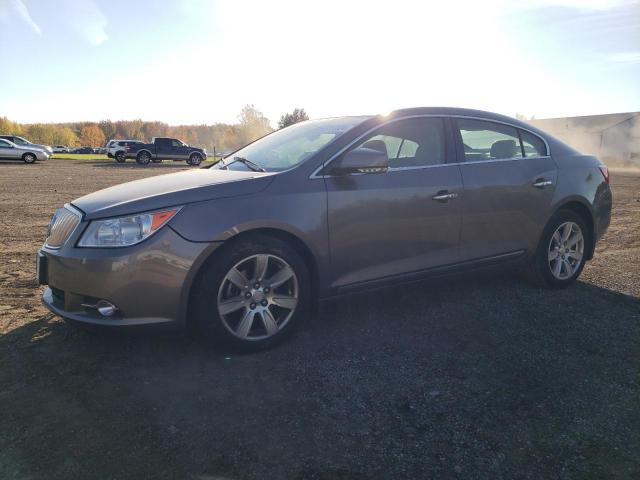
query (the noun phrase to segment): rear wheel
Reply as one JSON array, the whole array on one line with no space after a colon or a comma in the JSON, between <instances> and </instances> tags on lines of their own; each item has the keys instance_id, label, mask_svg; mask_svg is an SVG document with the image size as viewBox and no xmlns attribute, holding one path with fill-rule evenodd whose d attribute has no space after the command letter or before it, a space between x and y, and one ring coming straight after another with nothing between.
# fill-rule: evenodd
<instances>
[{"instance_id":1,"label":"rear wheel","mask_svg":"<svg viewBox=\"0 0 640 480\"><path fill-rule=\"evenodd\" d=\"M35 163L37 159L35 155L36 154L29 153L25 153L22 158L25 163L27 164L31 164Z\"/></svg>"},{"instance_id":2,"label":"rear wheel","mask_svg":"<svg viewBox=\"0 0 640 480\"><path fill-rule=\"evenodd\" d=\"M149 164L151 160L151 156L148 152L144 151L139 153L138 154L136 158L136 162L141 165L147 165Z\"/></svg>"},{"instance_id":3,"label":"rear wheel","mask_svg":"<svg viewBox=\"0 0 640 480\"><path fill-rule=\"evenodd\" d=\"M117 152L115 155L115 160L119 163L124 163L126 160L125 153L123 152Z\"/></svg>"},{"instance_id":4,"label":"rear wheel","mask_svg":"<svg viewBox=\"0 0 640 480\"><path fill-rule=\"evenodd\" d=\"M200 154L194 153L189 158L187 162L190 165L195 166L199 166L202 161L202 157Z\"/></svg>"},{"instance_id":5,"label":"rear wheel","mask_svg":"<svg viewBox=\"0 0 640 480\"><path fill-rule=\"evenodd\" d=\"M529 276L537 285L551 288L565 288L576 280L584 268L586 255L591 239L584 219L574 211L561 209L554 214L545 228L541 241L536 252L529 265Z\"/></svg>"},{"instance_id":6,"label":"rear wheel","mask_svg":"<svg viewBox=\"0 0 640 480\"><path fill-rule=\"evenodd\" d=\"M255 236L234 242L207 265L196 287L194 299L194 314L201 332L210 338L221 341L237 350L256 351L273 346L288 336L302 320L308 309L310 294L310 283L308 270L304 261L297 251L281 240L266 236Z\"/></svg>"}]
</instances>

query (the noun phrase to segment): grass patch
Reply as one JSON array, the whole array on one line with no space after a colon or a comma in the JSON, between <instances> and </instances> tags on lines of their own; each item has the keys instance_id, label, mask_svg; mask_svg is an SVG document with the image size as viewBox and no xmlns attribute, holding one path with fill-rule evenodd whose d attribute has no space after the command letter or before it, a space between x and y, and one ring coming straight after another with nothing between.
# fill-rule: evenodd
<instances>
[{"instance_id":1,"label":"grass patch","mask_svg":"<svg viewBox=\"0 0 640 480\"><path fill-rule=\"evenodd\" d=\"M106 154L84 154L62 153L54 153L51 158L62 159L89 160L113 160L108 158Z\"/></svg>"},{"instance_id":2,"label":"grass patch","mask_svg":"<svg viewBox=\"0 0 640 480\"><path fill-rule=\"evenodd\" d=\"M91 161L102 160L114 161L116 159L108 158L106 154L83 154L61 153L54 153L51 158L58 159L86 160L93 160ZM210 155L204 162L214 162L214 158ZM215 162L219 161L221 157L217 156ZM128 162L136 161L132 159L127 159Z\"/></svg>"}]
</instances>

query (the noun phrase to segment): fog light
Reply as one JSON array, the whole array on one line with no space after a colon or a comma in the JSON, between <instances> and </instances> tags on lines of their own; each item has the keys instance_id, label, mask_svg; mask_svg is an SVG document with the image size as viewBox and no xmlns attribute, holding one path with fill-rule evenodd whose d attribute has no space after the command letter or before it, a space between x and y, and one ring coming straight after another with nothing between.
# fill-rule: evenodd
<instances>
[{"instance_id":1,"label":"fog light","mask_svg":"<svg viewBox=\"0 0 640 480\"><path fill-rule=\"evenodd\" d=\"M113 316L118 310L116 306L105 300L101 300L96 303L96 308L101 315L107 317Z\"/></svg>"},{"instance_id":2,"label":"fog light","mask_svg":"<svg viewBox=\"0 0 640 480\"><path fill-rule=\"evenodd\" d=\"M98 311L102 316L106 317L110 317L114 315L118 311L118 307L109 302L105 300L100 300L95 304L81 304L82 307L93 309Z\"/></svg>"}]
</instances>

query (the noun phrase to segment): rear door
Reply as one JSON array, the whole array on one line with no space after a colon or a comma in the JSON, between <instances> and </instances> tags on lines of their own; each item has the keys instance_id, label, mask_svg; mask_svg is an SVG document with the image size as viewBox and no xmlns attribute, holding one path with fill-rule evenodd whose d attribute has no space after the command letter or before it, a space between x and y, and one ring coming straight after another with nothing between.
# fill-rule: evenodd
<instances>
[{"instance_id":1,"label":"rear door","mask_svg":"<svg viewBox=\"0 0 640 480\"><path fill-rule=\"evenodd\" d=\"M22 152L16 148L7 141L3 139L0 139L0 158L5 159L15 159L20 158Z\"/></svg>"},{"instance_id":2,"label":"rear door","mask_svg":"<svg viewBox=\"0 0 640 480\"><path fill-rule=\"evenodd\" d=\"M157 158L162 159L173 159L173 152L172 139L168 138L157 138L155 142L156 151L157 155Z\"/></svg>"},{"instance_id":3,"label":"rear door","mask_svg":"<svg viewBox=\"0 0 640 480\"><path fill-rule=\"evenodd\" d=\"M519 252L534 249L548 217L557 177L557 167L549 155L545 141L527 130L503 123L479 119L457 118L454 122L458 145L458 151L464 186L464 194L461 198L462 217L461 250L461 260L471 260Z\"/></svg>"},{"instance_id":4,"label":"rear door","mask_svg":"<svg viewBox=\"0 0 640 480\"><path fill-rule=\"evenodd\" d=\"M371 173L330 176L330 163L325 178L328 194L328 219L331 254L332 287L338 287L351 285L387 277L392 277L457 262L461 219L458 198L446 199L447 193L454 197L462 192L461 172L450 149L452 136L444 119L424 116L391 121L381 126L355 143L349 150L360 147L377 149L388 154L390 169L385 173Z\"/></svg>"}]
</instances>

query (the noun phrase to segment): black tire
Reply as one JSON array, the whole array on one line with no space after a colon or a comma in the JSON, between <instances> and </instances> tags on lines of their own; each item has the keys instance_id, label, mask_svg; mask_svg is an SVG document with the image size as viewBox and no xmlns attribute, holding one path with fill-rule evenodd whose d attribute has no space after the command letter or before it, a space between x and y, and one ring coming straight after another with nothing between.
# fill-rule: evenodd
<instances>
[{"instance_id":1,"label":"black tire","mask_svg":"<svg viewBox=\"0 0 640 480\"><path fill-rule=\"evenodd\" d=\"M158 158L153 158L152 161L154 163L162 163L163 160Z\"/></svg>"},{"instance_id":2,"label":"black tire","mask_svg":"<svg viewBox=\"0 0 640 480\"><path fill-rule=\"evenodd\" d=\"M37 158L35 154L31 153L25 153L22 157L23 161L27 164L32 164L36 162L37 160Z\"/></svg>"},{"instance_id":3,"label":"black tire","mask_svg":"<svg viewBox=\"0 0 640 480\"><path fill-rule=\"evenodd\" d=\"M309 310L311 294L310 290L311 286L309 271L302 257L295 249L285 242L276 238L264 235L252 235L234 241L222 247L204 266L194 286L194 294L192 298L193 319L200 333L210 340L221 343L237 351L252 352L272 347L284 340L302 323ZM243 339L234 334L218 312L218 296L225 283L225 278L234 266L252 256L263 254L274 256L285 261L296 275L298 300L293 312L276 333L266 338ZM247 306L246 309L238 311L240 316L249 311ZM262 326L259 322L257 328Z\"/></svg>"},{"instance_id":4,"label":"black tire","mask_svg":"<svg viewBox=\"0 0 640 480\"><path fill-rule=\"evenodd\" d=\"M585 265L587 254L590 251L592 239L592 232L588 229L585 221L582 216L572 210L566 209L560 209L551 217L544 230L537 249L535 253L528 262L525 273L528 279L537 286L546 288L557 289L565 288L574 283L581 273ZM568 222L572 222L579 227L584 238L582 258L579 264L571 276L565 279L560 279L554 276L549 258L549 250L553 235L559 227Z\"/></svg>"},{"instance_id":5,"label":"black tire","mask_svg":"<svg viewBox=\"0 0 640 480\"><path fill-rule=\"evenodd\" d=\"M122 163L126 162L126 157L124 152L120 151L116 153L114 158L118 163Z\"/></svg>"},{"instance_id":6,"label":"black tire","mask_svg":"<svg viewBox=\"0 0 640 480\"><path fill-rule=\"evenodd\" d=\"M141 165L148 165L151 161L151 156L148 152L144 151L137 153L136 160L136 162Z\"/></svg>"},{"instance_id":7,"label":"black tire","mask_svg":"<svg viewBox=\"0 0 640 480\"><path fill-rule=\"evenodd\" d=\"M202 161L202 157L200 154L195 153L191 154L187 162L188 164L192 166L198 166L200 165Z\"/></svg>"}]
</instances>

